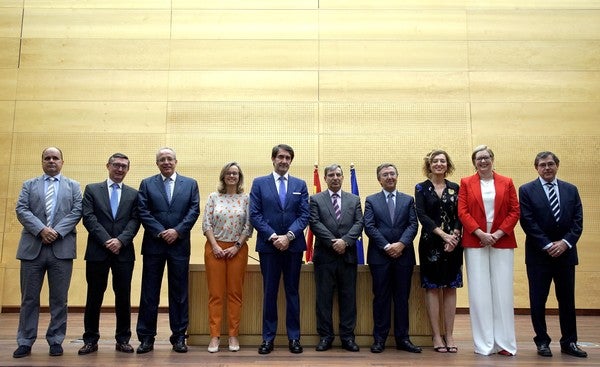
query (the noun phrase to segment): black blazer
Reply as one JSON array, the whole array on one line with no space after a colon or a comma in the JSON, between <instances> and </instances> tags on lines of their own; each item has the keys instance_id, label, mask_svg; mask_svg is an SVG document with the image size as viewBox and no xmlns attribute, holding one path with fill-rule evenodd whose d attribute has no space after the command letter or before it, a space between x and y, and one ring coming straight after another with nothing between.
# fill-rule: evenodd
<instances>
[{"instance_id":1,"label":"black blazer","mask_svg":"<svg viewBox=\"0 0 600 367\"><path fill-rule=\"evenodd\" d=\"M578 265L577 244L583 230L583 212L581 200L576 186L564 181L557 180L559 193L561 215L558 223L556 222L543 186L538 178L519 187L519 196L521 212L520 223L526 235L526 247L525 260L527 264L543 264L558 261L570 265ZM567 240L573 247L557 258L553 258L542 249L550 243L562 239Z\"/></svg>"},{"instance_id":2,"label":"black blazer","mask_svg":"<svg viewBox=\"0 0 600 367\"><path fill-rule=\"evenodd\" d=\"M83 223L88 232L87 246L84 260L93 261L103 261L112 256L117 257L118 261L135 261L135 256L133 240L139 229L140 225L137 204L137 190L126 185L122 184L121 198L115 220L113 219L111 209L106 179L104 182L86 185L82 204L83 208ZM118 238L123 245L118 255L114 254L105 247L103 243L112 238Z\"/></svg>"}]
</instances>

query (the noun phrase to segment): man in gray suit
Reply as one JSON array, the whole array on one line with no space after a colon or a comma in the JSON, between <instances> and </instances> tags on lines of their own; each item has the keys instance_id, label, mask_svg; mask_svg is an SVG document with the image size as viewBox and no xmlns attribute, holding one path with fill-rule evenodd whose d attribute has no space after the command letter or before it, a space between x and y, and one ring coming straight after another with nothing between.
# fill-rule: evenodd
<instances>
[{"instance_id":1,"label":"man in gray suit","mask_svg":"<svg viewBox=\"0 0 600 367\"><path fill-rule=\"evenodd\" d=\"M79 183L60 174L64 162L61 150L55 147L48 147L42 153L42 166L44 174L24 182L16 206L16 214L23 228L17 251L16 259L21 260L20 279L22 297L17 338L18 347L13 354L14 359L28 356L31 352L31 348L37 337L40 302L40 293L46 272L48 275L50 316L50 323L46 333L46 339L50 346L49 353L52 357L63 355L62 343L65 337L67 322L67 298L72 272L73 260L76 256L76 226L82 215L82 197Z\"/></svg>"},{"instance_id":2,"label":"man in gray suit","mask_svg":"<svg viewBox=\"0 0 600 367\"><path fill-rule=\"evenodd\" d=\"M355 341L354 330L357 316L356 303L357 255L355 243L362 233L363 223L363 216L359 197L353 194L342 191L343 173L341 166L337 164L332 164L324 169L324 177L329 190L314 194L310 199L310 214L309 223L312 231L316 238L313 258L316 289L316 303L317 331L320 337L320 341L316 348L317 352L330 349L334 338L332 312L334 292L337 288L339 309L339 331L342 348L349 351L358 352L359 348Z\"/></svg>"},{"instance_id":3,"label":"man in gray suit","mask_svg":"<svg viewBox=\"0 0 600 367\"><path fill-rule=\"evenodd\" d=\"M114 153L107 162L108 178L102 182L90 184L85 188L83 202L83 224L89 232L85 257L86 265L87 297L84 318L84 346L78 350L79 356L98 351L99 325L102 302L107 287L109 271L112 271L112 286L115 296L116 329L115 334L116 343L115 348L119 352L133 353L134 349L129 343L131 335L131 305L130 301L131 285L135 256L133 240L140 226L137 204L137 190L124 184L123 181L130 168L130 162L126 154Z\"/></svg>"}]
</instances>

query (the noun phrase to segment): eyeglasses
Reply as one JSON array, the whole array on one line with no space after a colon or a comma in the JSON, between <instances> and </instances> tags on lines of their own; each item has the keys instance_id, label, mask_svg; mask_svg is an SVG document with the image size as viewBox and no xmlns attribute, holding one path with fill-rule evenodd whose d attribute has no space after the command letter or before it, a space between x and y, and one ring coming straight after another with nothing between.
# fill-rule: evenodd
<instances>
[{"instance_id":1,"label":"eyeglasses","mask_svg":"<svg viewBox=\"0 0 600 367\"><path fill-rule=\"evenodd\" d=\"M489 156L483 156L475 158L477 161L482 161L491 160L491 157Z\"/></svg>"},{"instance_id":2,"label":"eyeglasses","mask_svg":"<svg viewBox=\"0 0 600 367\"><path fill-rule=\"evenodd\" d=\"M538 168L551 168L556 166L556 163L554 162L550 162L546 163L542 163L538 164Z\"/></svg>"},{"instance_id":3,"label":"eyeglasses","mask_svg":"<svg viewBox=\"0 0 600 367\"><path fill-rule=\"evenodd\" d=\"M117 163L111 163L111 166L116 169L121 169L125 170L128 169L129 166L125 164Z\"/></svg>"}]
</instances>

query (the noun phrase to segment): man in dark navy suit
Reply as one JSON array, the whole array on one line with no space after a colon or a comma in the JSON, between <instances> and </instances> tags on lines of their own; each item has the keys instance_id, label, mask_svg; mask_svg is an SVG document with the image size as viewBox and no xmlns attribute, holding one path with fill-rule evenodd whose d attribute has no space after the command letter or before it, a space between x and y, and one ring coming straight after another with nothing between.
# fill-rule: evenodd
<instances>
[{"instance_id":1,"label":"man in dark navy suit","mask_svg":"<svg viewBox=\"0 0 600 367\"><path fill-rule=\"evenodd\" d=\"M101 182L87 185L84 192L83 205L83 223L88 232L88 238L85 256L86 266L87 295L84 319L84 346L78 351L79 355L89 354L98 350L100 316L102 303L108 282L109 271L112 271L112 286L115 296L116 329L115 334L117 352L133 353L134 349L129 343L131 335L131 305L130 301L131 285L135 256L133 240L140 227L137 204L137 190L124 184L123 181L130 168L130 162L126 154L116 153L110 157L106 166L109 178Z\"/></svg>"},{"instance_id":2,"label":"man in dark navy suit","mask_svg":"<svg viewBox=\"0 0 600 367\"><path fill-rule=\"evenodd\" d=\"M161 148L156 155L156 163L161 173L145 179L141 182L138 195L138 205L141 222L145 229L142 244L143 265L140 303L137 326L137 334L141 343L137 349L137 353L146 353L152 351L156 334L161 284L166 263L168 270L169 318L171 332L170 341L175 352L184 353L188 350L185 340L189 321L188 298L188 282L190 251L190 232L199 215L199 190L196 180L181 175L175 172L177 161L175 151L170 148Z\"/></svg>"},{"instance_id":3,"label":"man in dark navy suit","mask_svg":"<svg viewBox=\"0 0 600 367\"><path fill-rule=\"evenodd\" d=\"M272 351L278 323L277 306L277 296L282 273L286 298L286 326L290 353L302 353L303 349L300 343L300 319L299 280L303 253L306 249L304 230L307 226L310 214L306 181L288 175L289 168L294 158L294 151L289 145L281 144L273 147L271 156L274 172L255 179L252 185L250 196L250 220L257 232L256 250L259 254L261 271L263 278L263 340L258 350L258 354L268 354Z\"/></svg>"},{"instance_id":4,"label":"man in dark navy suit","mask_svg":"<svg viewBox=\"0 0 600 367\"><path fill-rule=\"evenodd\" d=\"M398 174L396 167L390 163L384 163L377 167L377 177L382 188L381 192L368 196L365 203L364 222L365 231L369 239L367 257L372 277L373 299L373 313L374 325L373 332L374 342L371 347L371 353L381 353L385 348L385 342L391 328L391 304L393 298L394 332L397 349L419 354L422 350L410 341L408 332L409 328L409 313L408 306L413 268L416 263L413 241L417 233L418 225L416 211L413 197L396 191L396 186Z\"/></svg>"},{"instance_id":5,"label":"man in dark navy suit","mask_svg":"<svg viewBox=\"0 0 600 367\"><path fill-rule=\"evenodd\" d=\"M560 344L562 353L583 358L587 357L587 353L578 347L575 308L575 267L578 263L577 244L583 229L583 212L581 200L576 186L556 178L560 159L552 152L546 151L537 154L534 163L539 177L519 188L520 206L521 210L520 223L526 235L525 259L529 284L529 290L531 317L535 335L534 339L539 356L552 357L550 346L551 339L547 332L545 317L545 310L551 282L554 281L556 297L558 301L561 335Z\"/></svg>"}]
</instances>

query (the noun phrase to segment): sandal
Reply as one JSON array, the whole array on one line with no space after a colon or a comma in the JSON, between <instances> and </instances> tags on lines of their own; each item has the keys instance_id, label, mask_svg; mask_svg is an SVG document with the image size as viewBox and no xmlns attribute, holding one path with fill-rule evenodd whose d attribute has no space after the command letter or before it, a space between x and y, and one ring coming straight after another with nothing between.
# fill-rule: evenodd
<instances>
[{"instance_id":1,"label":"sandal","mask_svg":"<svg viewBox=\"0 0 600 367\"><path fill-rule=\"evenodd\" d=\"M457 346L448 346L447 348L447 352L450 353L457 353L458 351L458 350Z\"/></svg>"},{"instance_id":2,"label":"sandal","mask_svg":"<svg viewBox=\"0 0 600 367\"><path fill-rule=\"evenodd\" d=\"M443 346L438 346L440 347L435 347L433 348L435 352L442 353L447 353L449 351L447 347Z\"/></svg>"}]
</instances>

